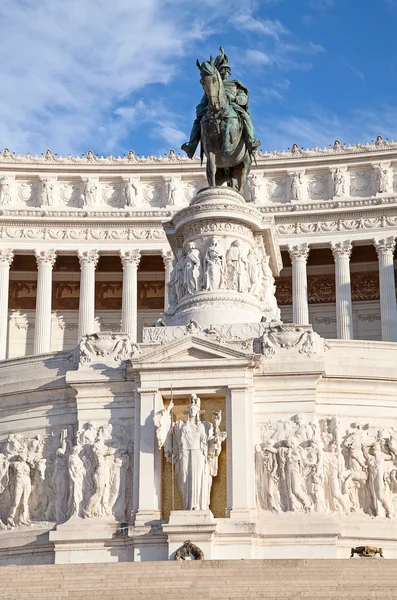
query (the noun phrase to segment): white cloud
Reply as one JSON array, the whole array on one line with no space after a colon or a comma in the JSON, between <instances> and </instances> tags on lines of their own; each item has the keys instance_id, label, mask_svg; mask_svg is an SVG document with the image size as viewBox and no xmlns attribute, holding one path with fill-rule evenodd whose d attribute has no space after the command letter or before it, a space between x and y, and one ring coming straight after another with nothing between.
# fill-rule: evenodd
<instances>
[{"instance_id":1,"label":"white cloud","mask_svg":"<svg viewBox=\"0 0 397 600\"><path fill-rule=\"evenodd\" d=\"M257 33L278 39L280 35L288 33L288 30L277 20L275 20L254 18L251 13L243 11L232 16L230 20L233 24L241 29Z\"/></svg>"},{"instance_id":2,"label":"white cloud","mask_svg":"<svg viewBox=\"0 0 397 600\"><path fill-rule=\"evenodd\" d=\"M1 92L0 97L0 147L8 146L19 152L35 151L49 147L59 153L78 153L89 148L113 150L121 136L120 121L121 113L113 114L115 106L126 107L131 96L153 83L167 83L176 77L176 62L184 56L188 47L208 34L206 23L206 11L199 12L187 3L176 0L146 0L142 2L127 0L39 0L3 0L0 4L0 35L4 52L0 67ZM217 11L228 12L220 0L206 0L214 5ZM166 125L169 139L176 139L176 128ZM139 103L132 110L141 116L144 109Z\"/></svg>"},{"instance_id":3,"label":"white cloud","mask_svg":"<svg viewBox=\"0 0 397 600\"><path fill-rule=\"evenodd\" d=\"M246 52L246 59L248 63L253 64L268 65L273 64L272 58L266 53L262 51L255 49L248 49Z\"/></svg>"}]
</instances>

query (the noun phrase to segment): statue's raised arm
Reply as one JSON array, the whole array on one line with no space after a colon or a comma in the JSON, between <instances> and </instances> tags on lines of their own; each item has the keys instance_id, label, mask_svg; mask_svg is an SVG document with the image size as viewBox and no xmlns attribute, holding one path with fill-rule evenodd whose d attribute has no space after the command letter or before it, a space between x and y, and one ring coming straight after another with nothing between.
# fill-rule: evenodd
<instances>
[{"instance_id":1,"label":"statue's raised arm","mask_svg":"<svg viewBox=\"0 0 397 600\"><path fill-rule=\"evenodd\" d=\"M209 61L197 62L205 94L196 108L196 118L194 122L189 141L182 145L182 149L192 158L200 141L202 145L202 155L205 154L207 159L207 178L209 186L219 186L225 183L243 193L252 162L252 155L261 144L255 137L253 124L248 110L249 90L238 80L230 80L231 69L228 63L228 57L221 46L221 52L215 60L211 56Z\"/></svg>"}]
</instances>

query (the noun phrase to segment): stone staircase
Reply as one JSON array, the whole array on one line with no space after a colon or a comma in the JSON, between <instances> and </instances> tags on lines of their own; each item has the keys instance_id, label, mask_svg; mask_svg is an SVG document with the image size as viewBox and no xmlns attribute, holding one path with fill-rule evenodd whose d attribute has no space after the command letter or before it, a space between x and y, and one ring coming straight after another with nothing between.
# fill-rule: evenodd
<instances>
[{"instance_id":1,"label":"stone staircase","mask_svg":"<svg viewBox=\"0 0 397 600\"><path fill-rule=\"evenodd\" d=\"M0 567L0 600L56 600L66 598L76 600L246 600L261 598L269 600L318 600L322 599L345 600L397 600L397 560L367 559L355 558L351 560L233 560L194 562L156 562L85 564Z\"/></svg>"}]
</instances>

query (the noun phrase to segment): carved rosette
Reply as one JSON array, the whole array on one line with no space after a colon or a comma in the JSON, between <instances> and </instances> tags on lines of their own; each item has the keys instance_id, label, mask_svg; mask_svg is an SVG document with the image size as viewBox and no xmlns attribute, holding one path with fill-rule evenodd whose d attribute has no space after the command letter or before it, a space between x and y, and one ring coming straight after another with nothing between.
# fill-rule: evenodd
<instances>
[{"instance_id":1,"label":"carved rosette","mask_svg":"<svg viewBox=\"0 0 397 600\"><path fill-rule=\"evenodd\" d=\"M166 325L183 325L193 318L204 327L230 322L257 322L264 318L269 321L279 320L279 312L275 298L274 271L277 275L281 264L273 220L263 216L256 208L246 204L241 195L228 187L202 189L192 200L190 206L179 211L171 220L163 225L174 255L175 261L169 284L170 307L166 314Z\"/></svg>"}]
</instances>

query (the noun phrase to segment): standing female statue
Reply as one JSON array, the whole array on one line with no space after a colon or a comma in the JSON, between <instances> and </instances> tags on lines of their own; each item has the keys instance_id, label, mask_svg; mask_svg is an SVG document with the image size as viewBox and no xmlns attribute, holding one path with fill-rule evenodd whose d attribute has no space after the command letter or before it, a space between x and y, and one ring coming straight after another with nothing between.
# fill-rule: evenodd
<instances>
[{"instance_id":1,"label":"standing female statue","mask_svg":"<svg viewBox=\"0 0 397 600\"><path fill-rule=\"evenodd\" d=\"M187 411L187 421L179 420L173 423L172 416L173 402L171 401L166 409L162 410L157 420L156 431L159 448L164 447L165 455L167 461L175 464L179 490L182 496L184 510L209 510L211 485L213 477L217 475L218 459L221 452L221 444L226 438L226 432L220 432L221 411L214 412L214 424L201 420L201 401L196 394L192 394Z\"/></svg>"},{"instance_id":2,"label":"standing female statue","mask_svg":"<svg viewBox=\"0 0 397 600\"><path fill-rule=\"evenodd\" d=\"M218 239L214 237L211 242L206 252L204 259L204 289L209 291L213 290L217 290L221 288L223 284L224 272L224 257L219 247L219 243Z\"/></svg>"}]
</instances>

